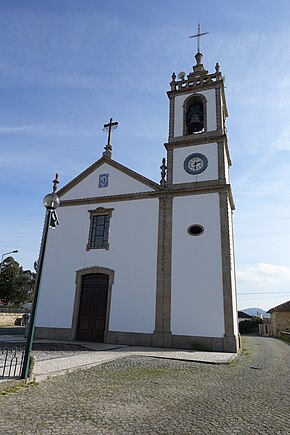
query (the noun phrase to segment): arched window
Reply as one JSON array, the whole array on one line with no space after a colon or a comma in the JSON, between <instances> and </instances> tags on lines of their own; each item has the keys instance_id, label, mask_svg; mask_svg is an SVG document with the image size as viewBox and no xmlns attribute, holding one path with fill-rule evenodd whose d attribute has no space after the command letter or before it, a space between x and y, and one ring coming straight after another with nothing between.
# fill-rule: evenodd
<instances>
[{"instance_id":1,"label":"arched window","mask_svg":"<svg viewBox=\"0 0 290 435\"><path fill-rule=\"evenodd\" d=\"M205 106L203 98L200 96L195 96L192 98L190 98L185 108L185 125L186 129L185 134L190 135L196 133L203 132L205 129Z\"/></svg>"}]
</instances>

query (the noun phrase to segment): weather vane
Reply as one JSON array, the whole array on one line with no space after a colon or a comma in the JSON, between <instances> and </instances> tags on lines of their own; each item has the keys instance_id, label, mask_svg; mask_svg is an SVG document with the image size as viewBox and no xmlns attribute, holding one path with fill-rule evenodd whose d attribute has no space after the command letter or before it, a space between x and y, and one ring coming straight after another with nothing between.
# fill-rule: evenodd
<instances>
[{"instance_id":1,"label":"weather vane","mask_svg":"<svg viewBox=\"0 0 290 435\"><path fill-rule=\"evenodd\" d=\"M197 51L199 54L200 50L200 37L205 35L209 33L210 32L204 32L202 33L200 32L201 28L199 23L198 25L198 29L197 34L190 36L188 37L191 38L197 38Z\"/></svg>"}]
</instances>

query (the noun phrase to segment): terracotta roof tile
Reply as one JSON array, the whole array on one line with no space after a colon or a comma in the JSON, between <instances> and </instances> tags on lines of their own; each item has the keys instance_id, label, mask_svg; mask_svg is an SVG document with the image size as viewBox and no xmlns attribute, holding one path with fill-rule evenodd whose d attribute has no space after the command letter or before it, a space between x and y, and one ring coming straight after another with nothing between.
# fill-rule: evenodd
<instances>
[{"instance_id":1,"label":"terracotta roof tile","mask_svg":"<svg viewBox=\"0 0 290 435\"><path fill-rule=\"evenodd\" d=\"M270 312L270 313L274 311L290 311L290 300L288 301L283 303L275 307L274 307L267 311Z\"/></svg>"}]
</instances>

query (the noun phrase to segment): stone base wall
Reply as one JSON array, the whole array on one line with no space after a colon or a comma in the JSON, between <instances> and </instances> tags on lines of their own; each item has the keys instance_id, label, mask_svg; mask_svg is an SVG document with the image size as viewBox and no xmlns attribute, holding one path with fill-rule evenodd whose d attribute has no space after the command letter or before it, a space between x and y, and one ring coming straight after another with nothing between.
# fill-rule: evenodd
<instances>
[{"instance_id":1,"label":"stone base wall","mask_svg":"<svg viewBox=\"0 0 290 435\"><path fill-rule=\"evenodd\" d=\"M53 328L37 327L35 328L34 337L37 338L56 340L62 340L73 341L74 339L73 333L72 329L68 328Z\"/></svg>"},{"instance_id":2,"label":"stone base wall","mask_svg":"<svg viewBox=\"0 0 290 435\"><path fill-rule=\"evenodd\" d=\"M134 333L126 332L109 331L105 341L108 343L121 344L138 345L142 346L163 347L179 349L185 349L207 351L238 353L240 348L240 342L239 337L235 337L233 336L220 338L216 337L185 336L177 335L171 335L170 339L169 341L168 333L164 334L165 336L163 340L160 339L156 340L156 334ZM160 332L158 336L162 335Z\"/></svg>"},{"instance_id":3,"label":"stone base wall","mask_svg":"<svg viewBox=\"0 0 290 435\"><path fill-rule=\"evenodd\" d=\"M17 318L21 318L23 313L12 313L8 312L10 313L0 313L0 326L13 326L15 325L15 321Z\"/></svg>"},{"instance_id":4,"label":"stone base wall","mask_svg":"<svg viewBox=\"0 0 290 435\"><path fill-rule=\"evenodd\" d=\"M186 349L207 351L238 353L240 348L239 337L225 337L221 338L215 337L204 337L172 335L168 336L167 332L164 338L160 337L163 333L159 333L159 338L160 339L156 340L156 334L113 331L110 331L105 334L105 338L104 342L110 344L136 345L140 346L173 348L180 349ZM48 328L36 327L35 332L35 337L39 338L74 341L74 335L72 329L64 328Z\"/></svg>"}]
</instances>

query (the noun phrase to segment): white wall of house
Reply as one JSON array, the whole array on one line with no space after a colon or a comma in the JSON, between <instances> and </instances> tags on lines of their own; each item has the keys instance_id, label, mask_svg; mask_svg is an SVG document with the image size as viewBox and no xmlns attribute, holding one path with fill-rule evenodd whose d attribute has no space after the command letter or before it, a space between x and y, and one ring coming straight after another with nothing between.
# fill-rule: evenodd
<instances>
[{"instance_id":1,"label":"white wall of house","mask_svg":"<svg viewBox=\"0 0 290 435\"><path fill-rule=\"evenodd\" d=\"M224 337L224 319L223 296L221 244L219 194L209 194L179 197L174 198L173 202L172 277L172 333L182 335ZM187 228L193 224L201 224L204 228L204 233L199 236L192 236L187 233Z\"/></svg>"},{"instance_id":2,"label":"white wall of house","mask_svg":"<svg viewBox=\"0 0 290 435\"><path fill-rule=\"evenodd\" d=\"M173 183L182 183L200 181L204 181L218 179L218 162L217 143L211 143L207 144L204 144L179 148L175 148L173 152ZM184 161L191 153L202 153L207 157L208 161L208 165L206 169L201 173L197 175L190 174L185 171L184 166Z\"/></svg>"},{"instance_id":3,"label":"white wall of house","mask_svg":"<svg viewBox=\"0 0 290 435\"><path fill-rule=\"evenodd\" d=\"M207 131L211 131L216 130L217 126L216 121L216 100L215 89L211 89L196 93L199 95L204 95L207 101ZM179 95L175 97L174 104L174 137L183 136L183 104L186 98L188 98L190 94L182 94L184 95Z\"/></svg>"},{"instance_id":4,"label":"white wall of house","mask_svg":"<svg viewBox=\"0 0 290 435\"><path fill-rule=\"evenodd\" d=\"M124 201L91 205L60 207L57 211L61 225L54 230L50 230L47 243L47 249L40 292L40 299L37 320L37 327L67 328L71 329L76 287L75 283L76 271L84 268L96 266L107 267L115 271L115 278L112 290L109 330L118 331L153 333L155 325L155 308L156 286L158 211L158 199L143 199L145 200ZM99 249L86 250L88 239L90 220L89 211L98 207L114 208L110 224L109 250Z\"/></svg>"}]
</instances>

